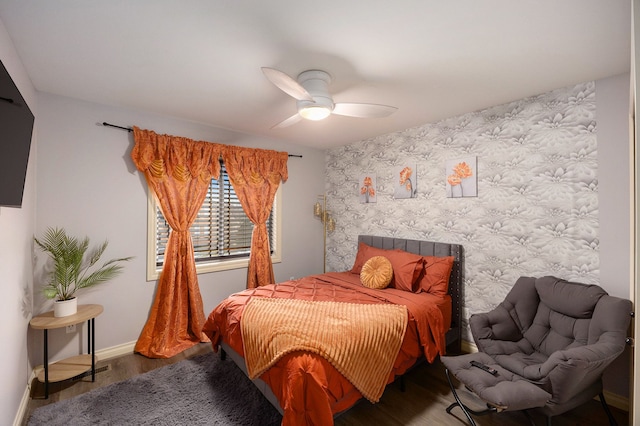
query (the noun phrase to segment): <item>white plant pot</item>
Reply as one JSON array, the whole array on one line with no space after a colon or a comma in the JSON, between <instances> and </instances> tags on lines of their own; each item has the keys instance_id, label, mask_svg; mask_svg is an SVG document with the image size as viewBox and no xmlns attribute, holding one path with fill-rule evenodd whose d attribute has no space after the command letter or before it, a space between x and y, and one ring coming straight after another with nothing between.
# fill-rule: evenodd
<instances>
[{"instance_id":1,"label":"white plant pot","mask_svg":"<svg viewBox=\"0 0 640 426\"><path fill-rule=\"evenodd\" d=\"M64 317L72 315L77 312L77 298L75 297L68 300L58 301L54 301L54 317Z\"/></svg>"}]
</instances>

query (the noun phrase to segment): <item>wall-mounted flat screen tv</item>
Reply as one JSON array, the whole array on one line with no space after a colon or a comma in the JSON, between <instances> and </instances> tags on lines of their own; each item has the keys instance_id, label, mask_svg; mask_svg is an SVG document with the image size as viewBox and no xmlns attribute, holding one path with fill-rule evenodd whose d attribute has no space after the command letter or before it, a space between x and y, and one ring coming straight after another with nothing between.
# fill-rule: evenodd
<instances>
[{"instance_id":1,"label":"wall-mounted flat screen tv","mask_svg":"<svg viewBox=\"0 0 640 426\"><path fill-rule=\"evenodd\" d=\"M13 81L3 64L0 61L0 206L21 207L27 170L34 120L34 116Z\"/></svg>"}]
</instances>

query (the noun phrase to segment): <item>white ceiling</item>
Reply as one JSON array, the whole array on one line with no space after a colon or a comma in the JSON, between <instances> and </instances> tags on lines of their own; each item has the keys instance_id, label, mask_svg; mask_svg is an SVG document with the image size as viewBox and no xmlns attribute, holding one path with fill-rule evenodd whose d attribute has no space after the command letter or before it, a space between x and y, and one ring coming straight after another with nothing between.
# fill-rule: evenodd
<instances>
[{"instance_id":1,"label":"white ceiling","mask_svg":"<svg viewBox=\"0 0 640 426\"><path fill-rule=\"evenodd\" d=\"M37 90L110 105L132 107L243 132L323 148L336 146L512 101L569 85L624 73L630 70L630 0L325 0L117 0L103 1L71 0L0 0L0 15ZM271 130L272 126L295 113L295 100L271 84L260 71L263 66L277 68L294 77L306 69L322 69L334 76L330 89L336 102L365 102L398 106L398 111L388 118L369 119L332 116L321 122L300 122L288 128ZM114 123L128 126L138 123Z\"/></svg>"}]
</instances>

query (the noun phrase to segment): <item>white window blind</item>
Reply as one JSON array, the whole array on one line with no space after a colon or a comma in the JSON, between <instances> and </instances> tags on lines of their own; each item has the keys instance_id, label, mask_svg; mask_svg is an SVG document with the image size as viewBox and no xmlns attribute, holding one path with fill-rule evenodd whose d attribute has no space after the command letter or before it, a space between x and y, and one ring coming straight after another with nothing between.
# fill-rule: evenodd
<instances>
[{"instance_id":1,"label":"white window blind","mask_svg":"<svg viewBox=\"0 0 640 426\"><path fill-rule=\"evenodd\" d=\"M212 179L207 194L195 220L190 229L192 237L196 264L205 263L214 263L233 259L248 258L250 254L252 232L254 225L245 214L241 205L229 180L224 164L221 161L221 171L218 180ZM159 208L156 206L155 249L155 266L160 269L163 264L166 246L169 234L169 226ZM266 225L272 254L276 246L275 217L275 202Z\"/></svg>"}]
</instances>

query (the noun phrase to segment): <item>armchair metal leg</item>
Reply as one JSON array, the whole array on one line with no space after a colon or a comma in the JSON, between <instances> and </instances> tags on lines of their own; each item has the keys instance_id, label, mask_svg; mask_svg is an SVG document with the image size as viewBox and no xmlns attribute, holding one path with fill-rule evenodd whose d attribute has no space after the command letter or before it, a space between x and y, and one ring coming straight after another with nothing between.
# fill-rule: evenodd
<instances>
[{"instance_id":1,"label":"armchair metal leg","mask_svg":"<svg viewBox=\"0 0 640 426\"><path fill-rule=\"evenodd\" d=\"M473 410L463 404L457 393L450 376L449 370L445 368L445 373L450 387L453 395L456 401L447 407L446 412L451 415L451 410L457 406L459 406L467 418L471 426L476 426L476 424L472 418L471 413L478 416L487 414L497 412L497 409L488 405L486 410L480 411Z\"/></svg>"},{"instance_id":2,"label":"armchair metal leg","mask_svg":"<svg viewBox=\"0 0 640 426\"><path fill-rule=\"evenodd\" d=\"M529 411L525 409L526 410L522 410L523 413L527 418L532 426L536 426L536 424L533 418L529 412ZM550 426L550 424L548 425Z\"/></svg>"},{"instance_id":3,"label":"armchair metal leg","mask_svg":"<svg viewBox=\"0 0 640 426\"><path fill-rule=\"evenodd\" d=\"M617 423L610 410L608 404L607 404L603 393L601 392L599 396L600 401L607 415L609 420L609 424L612 426L617 426Z\"/></svg>"}]
</instances>

